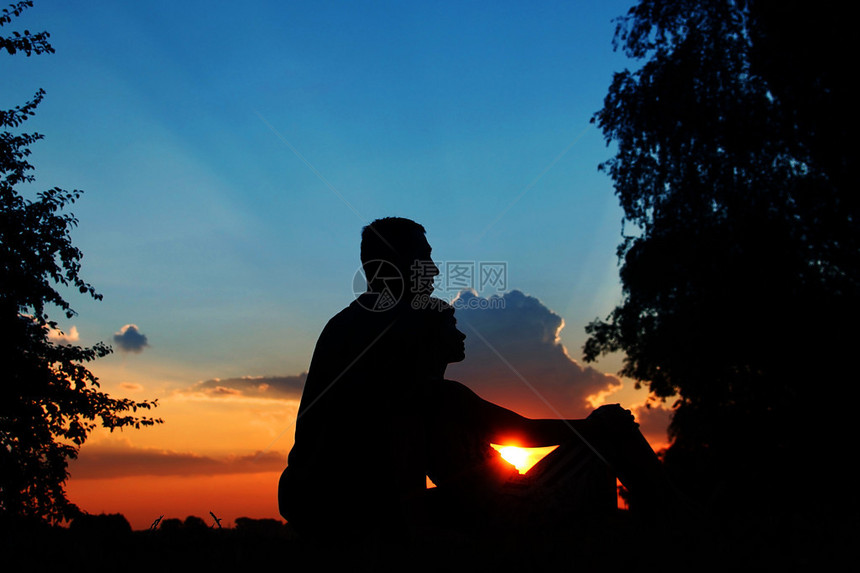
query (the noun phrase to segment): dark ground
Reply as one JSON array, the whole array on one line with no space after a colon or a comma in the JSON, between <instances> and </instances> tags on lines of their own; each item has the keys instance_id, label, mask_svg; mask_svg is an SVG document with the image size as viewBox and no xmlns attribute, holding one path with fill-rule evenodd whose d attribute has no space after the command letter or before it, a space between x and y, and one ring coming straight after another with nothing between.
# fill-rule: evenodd
<instances>
[{"instance_id":1,"label":"dark ground","mask_svg":"<svg viewBox=\"0 0 860 573\"><path fill-rule=\"evenodd\" d=\"M625 512L587 524L543 530L470 533L438 530L426 533L421 542L405 548L386 545L371 545L360 540L361 524L356 524L356 539L348 543L326 546L314 551L301 541L289 525L273 520L240 519L235 529L208 528L202 520L170 520L169 526L152 531L135 531L115 526L72 529L20 524L3 526L1 570L8 571L119 571L299 571L334 570L459 571L725 571L740 567L758 570L834 570L854 545L857 531L857 516L833 519L745 518L718 521L688 518L670 523L643 522Z\"/></svg>"}]
</instances>

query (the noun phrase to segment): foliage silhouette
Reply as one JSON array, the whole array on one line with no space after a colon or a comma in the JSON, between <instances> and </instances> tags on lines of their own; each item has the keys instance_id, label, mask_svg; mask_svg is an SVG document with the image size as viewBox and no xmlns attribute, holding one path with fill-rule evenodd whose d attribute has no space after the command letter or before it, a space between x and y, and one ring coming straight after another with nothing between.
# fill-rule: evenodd
<instances>
[{"instance_id":1,"label":"foliage silhouette","mask_svg":"<svg viewBox=\"0 0 860 573\"><path fill-rule=\"evenodd\" d=\"M81 535L90 535L97 536L102 539L108 540L130 535L132 531L131 525L123 514L116 513L110 514L93 514L81 513L72 520L69 526L71 532Z\"/></svg>"},{"instance_id":2,"label":"foliage silhouette","mask_svg":"<svg viewBox=\"0 0 860 573\"><path fill-rule=\"evenodd\" d=\"M847 149L856 115L845 88L848 75L836 56L849 53L848 14L838 7L752 1L689 1L641 0L617 25L615 43L642 66L615 74L603 107L593 119L617 149L615 156L600 166L610 174L627 223L631 225L618 249L624 298L606 319L589 323L584 355L588 362L607 352L624 351L623 374L647 385L658 398L676 397L670 431L673 441L664 459L701 498L719 506L732 499L743 505L767 492L778 504L810 492L807 501L820 507L841 503L821 464L842 458L856 396L849 356L857 344L858 253L857 200ZM809 403L832 391L840 400L817 408Z\"/></svg>"},{"instance_id":3,"label":"foliage silhouette","mask_svg":"<svg viewBox=\"0 0 860 573\"><path fill-rule=\"evenodd\" d=\"M34 201L26 198L15 188L34 182L29 146L44 137L38 133L14 134L10 132L32 116L45 94L40 88L31 101L0 113L0 175L0 330L5 335L0 350L0 364L4 364L0 389L0 514L58 522L76 517L81 512L65 496L68 460L75 457L98 419L106 428L140 427L162 422L150 417L136 415L137 410L155 407L156 402L115 399L100 390L97 379L83 364L111 353L111 348L100 342L91 348L52 342L51 337L58 325L49 316L49 308L55 307L69 319L76 314L61 291L75 290L100 301L102 295L80 277L82 252L72 245L70 230L78 224L74 216L62 211L80 197L81 192L55 188L39 193ZM0 46L9 53L40 54L53 52L47 32L33 34L27 31L0 38ZM2 11L0 26L4 26L33 3L19 2Z\"/></svg>"}]
</instances>

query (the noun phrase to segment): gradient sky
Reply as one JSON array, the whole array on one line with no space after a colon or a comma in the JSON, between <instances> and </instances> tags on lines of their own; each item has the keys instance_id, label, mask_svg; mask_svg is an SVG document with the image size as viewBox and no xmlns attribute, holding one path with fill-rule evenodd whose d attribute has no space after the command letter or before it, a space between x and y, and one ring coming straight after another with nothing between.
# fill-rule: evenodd
<instances>
[{"instance_id":1,"label":"gradient sky","mask_svg":"<svg viewBox=\"0 0 860 573\"><path fill-rule=\"evenodd\" d=\"M621 362L609 357L590 370L579 365L586 323L609 312L620 299L615 249L620 239L621 215L609 178L596 167L612 153L589 118L600 108L613 74L631 63L612 51L613 18L625 13L631 2L366 2L162 2L65 2L44 0L3 30L49 30L56 55L5 57L0 102L6 108L25 102L41 86L48 95L27 127L47 136L32 148L37 181L31 192L55 186L86 191L72 210L81 221L72 238L84 254L82 275L105 296L101 303L68 294L78 316L60 325L78 344L112 343L116 353L91 365L106 391L121 397L159 398L163 426L134 432L95 434L72 469L69 492L87 511L123 511L140 528L160 514L206 516L211 509L227 518L278 516L268 484L291 446L297 396L290 386L307 367L317 336L327 320L353 299L361 227L378 216L410 217L425 225L437 262L505 262L508 294L479 288L477 296L519 296L524 319L543 325L538 338L560 369L589 380L588 391L612 390L605 400L638 407L646 396L612 376ZM497 358L472 335L460 377L481 384L481 368ZM496 346L518 341L499 330ZM511 352L506 367L530 358ZM518 408L516 394L495 397ZM223 502L226 491L250 493ZM509 313L499 324L518 330ZM585 389L568 415L580 412ZM524 361L514 387L530 368ZM449 300L456 290L436 291Z\"/></svg>"}]
</instances>

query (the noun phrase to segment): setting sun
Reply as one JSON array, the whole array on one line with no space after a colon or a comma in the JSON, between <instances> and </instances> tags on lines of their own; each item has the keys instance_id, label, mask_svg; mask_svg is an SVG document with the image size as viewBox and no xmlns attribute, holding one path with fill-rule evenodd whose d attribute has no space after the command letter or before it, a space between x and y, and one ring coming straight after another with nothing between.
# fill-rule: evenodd
<instances>
[{"instance_id":1,"label":"setting sun","mask_svg":"<svg viewBox=\"0 0 860 573\"><path fill-rule=\"evenodd\" d=\"M526 470L526 465L529 455L525 449L514 446L505 446L507 447L502 447L498 450L503 458L510 463L515 466L520 473L524 473Z\"/></svg>"},{"instance_id":2,"label":"setting sun","mask_svg":"<svg viewBox=\"0 0 860 573\"><path fill-rule=\"evenodd\" d=\"M558 446L554 446L535 448L529 448L491 444L493 448L497 450L505 460L515 466L520 474L524 474L543 458Z\"/></svg>"}]
</instances>

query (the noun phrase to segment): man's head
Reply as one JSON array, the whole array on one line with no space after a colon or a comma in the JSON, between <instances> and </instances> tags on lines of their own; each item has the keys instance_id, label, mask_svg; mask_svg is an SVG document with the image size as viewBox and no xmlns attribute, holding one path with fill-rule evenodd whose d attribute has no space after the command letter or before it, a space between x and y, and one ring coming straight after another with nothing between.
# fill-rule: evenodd
<instances>
[{"instance_id":1,"label":"man's head","mask_svg":"<svg viewBox=\"0 0 860 573\"><path fill-rule=\"evenodd\" d=\"M389 287L394 274L399 274L403 291L414 295L429 294L433 291L433 278L440 273L431 257L431 248L425 236L425 230L423 226L409 219L397 217L387 217L373 221L362 229L360 258L368 283L368 290L372 292L380 292Z\"/></svg>"}]
</instances>

